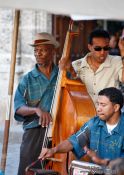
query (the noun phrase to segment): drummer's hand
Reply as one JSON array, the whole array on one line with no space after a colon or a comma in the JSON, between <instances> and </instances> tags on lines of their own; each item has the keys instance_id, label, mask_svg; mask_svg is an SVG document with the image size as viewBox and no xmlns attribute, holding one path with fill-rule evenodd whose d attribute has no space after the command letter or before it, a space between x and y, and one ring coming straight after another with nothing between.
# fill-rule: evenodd
<instances>
[{"instance_id":1,"label":"drummer's hand","mask_svg":"<svg viewBox=\"0 0 124 175\"><path fill-rule=\"evenodd\" d=\"M97 157L98 159L96 152L90 149L86 146L85 145L84 150L89 157L94 161L95 159L97 162Z\"/></svg>"},{"instance_id":2,"label":"drummer's hand","mask_svg":"<svg viewBox=\"0 0 124 175\"><path fill-rule=\"evenodd\" d=\"M86 146L85 145L84 149L86 153L91 159L94 163L101 165L107 165L108 163L108 159L101 159L101 158L97 156L96 152L90 149Z\"/></svg>"},{"instance_id":3,"label":"drummer's hand","mask_svg":"<svg viewBox=\"0 0 124 175\"><path fill-rule=\"evenodd\" d=\"M124 158L116 158L118 159L111 160L109 164L108 165L109 168L114 172L114 171L119 173L117 174L119 175L124 174Z\"/></svg>"},{"instance_id":4,"label":"drummer's hand","mask_svg":"<svg viewBox=\"0 0 124 175\"><path fill-rule=\"evenodd\" d=\"M69 60L67 60L67 58L62 57L59 62L59 67L61 70L65 70L68 71L70 69L71 65L71 61Z\"/></svg>"},{"instance_id":5,"label":"drummer's hand","mask_svg":"<svg viewBox=\"0 0 124 175\"><path fill-rule=\"evenodd\" d=\"M39 158L40 159L44 160L45 159L53 156L54 154L54 148L49 149L47 148L42 148Z\"/></svg>"}]
</instances>

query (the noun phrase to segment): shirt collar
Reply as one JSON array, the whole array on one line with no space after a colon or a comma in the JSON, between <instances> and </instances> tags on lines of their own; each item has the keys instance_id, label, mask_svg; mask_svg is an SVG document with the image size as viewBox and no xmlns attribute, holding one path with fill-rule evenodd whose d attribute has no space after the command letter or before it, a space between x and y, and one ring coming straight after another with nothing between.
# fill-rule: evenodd
<instances>
[{"instance_id":1,"label":"shirt collar","mask_svg":"<svg viewBox=\"0 0 124 175\"><path fill-rule=\"evenodd\" d=\"M105 62L102 64L104 68L105 67L110 67L111 65L111 56L109 55L107 55Z\"/></svg>"},{"instance_id":2,"label":"shirt collar","mask_svg":"<svg viewBox=\"0 0 124 175\"><path fill-rule=\"evenodd\" d=\"M124 114L122 113L120 117L120 119L117 126L114 128L112 132L115 132L121 135L122 132L121 131L123 127L124 123Z\"/></svg>"},{"instance_id":3,"label":"shirt collar","mask_svg":"<svg viewBox=\"0 0 124 175\"><path fill-rule=\"evenodd\" d=\"M111 55L107 55L105 62L102 64L100 65L103 67L110 67L111 65L111 58L112 60ZM82 57L81 68L84 67L89 67L89 64L87 62L87 58L89 54L90 53L86 54L86 55L83 59Z\"/></svg>"},{"instance_id":4,"label":"shirt collar","mask_svg":"<svg viewBox=\"0 0 124 175\"><path fill-rule=\"evenodd\" d=\"M89 64L87 62L87 57L89 54L90 53L86 54L86 55L83 59L82 57L81 68L84 67L89 67Z\"/></svg>"},{"instance_id":5,"label":"shirt collar","mask_svg":"<svg viewBox=\"0 0 124 175\"><path fill-rule=\"evenodd\" d=\"M120 117L120 120L117 125L112 131L112 133L115 132L121 135L121 131L119 131L123 129L121 128L124 124L124 114L122 113ZM97 125L105 127L106 125L105 121L99 119L99 124Z\"/></svg>"},{"instance_id":6,"label":"shirt collar","mask_svg":"<svg viewBox=\"0 0 124 175\"><path fill-rule=\"evenodd\" d=\"M33 77L37 77L42 75L42 71L41 73L38 69L38 67L36 63L35 66L33 70L32 71L32 75ZM57 74L58 70L58 67L54 64L53 63L53 68L52 72L55 74Z\"/></svg>"},{"instance_id":7,"label":"shirt collar","mask_svg":"<svg viewBox=\"0 0 124 175\"><path fill-rule=\"evenodd\" d=\"M106 126L106 125L105 121L104 121L100 119L99 120L99 124L97 125L102 126Z\"/></svg>"},{"instance_id":8,"label":"shirt collar","mask_svg":"<svg viewBox=\"0 0 124 175\"><path fill-rule=\"evenodd\" d=\"M32 73L33 77L36 77L41 75L41 73L38 69L38 67L36 63L35 66L33 70L32 69Z\"/></svg>"}]
</instances>

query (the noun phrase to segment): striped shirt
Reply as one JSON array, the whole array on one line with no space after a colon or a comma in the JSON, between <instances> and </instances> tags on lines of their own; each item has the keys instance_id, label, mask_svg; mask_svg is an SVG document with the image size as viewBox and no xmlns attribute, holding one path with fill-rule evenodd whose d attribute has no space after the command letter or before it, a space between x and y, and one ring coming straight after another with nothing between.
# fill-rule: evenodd
<instances>
[{"instance_id":1,"label":"striped shirt","mask_svg":"<svg viewBox=\"0 0 124 175\"><path fill-rule=\"evenodd\" d=\"M49 112L50 110L51 104L55 86L56 81L58 72L58 70L57 66L54 65L51 75L50 79L49 79L42 73L38 70L37 65L35 65L34 69L27 73L21 80L18 86L15 94L14 103L14 111L15 109L14 118L18 121L22 121L23 123L23 128L26 129L37 127L39 126L39 121L37 116L28 117L24 117L17 114L16 113L17 109L18 109L23 106L37 107L38 106L43 110Z\"/></svg>"}]
</instances>

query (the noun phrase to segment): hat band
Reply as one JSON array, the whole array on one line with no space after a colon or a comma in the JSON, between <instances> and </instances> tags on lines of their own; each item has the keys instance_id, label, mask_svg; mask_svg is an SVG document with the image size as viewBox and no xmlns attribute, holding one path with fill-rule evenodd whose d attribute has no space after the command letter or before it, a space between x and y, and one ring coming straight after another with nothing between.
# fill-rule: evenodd
<instances>
[{"instance_id":1,"label":"hat band","mask_svg":"<svg viewBox=\"0 0 124 175\"><path fill-rule=\"evenodd\" d=\"M48 41L50 40L44 39L40 40L35 40L34 43L35 44L43 43Z\"/></svg>"}]
</instances>

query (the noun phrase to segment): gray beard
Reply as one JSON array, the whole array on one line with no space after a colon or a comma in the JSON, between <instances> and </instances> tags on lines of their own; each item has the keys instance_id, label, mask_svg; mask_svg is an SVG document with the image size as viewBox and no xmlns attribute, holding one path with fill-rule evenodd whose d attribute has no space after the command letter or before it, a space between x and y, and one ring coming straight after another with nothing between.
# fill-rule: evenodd
<instances>
[{"instance_id":1,"label":"gray beard","mask_svg":"<svg viewBox=\"0 0 124 175\"><path fill-rule=\"evenodd\" d=\"M45 64L38 64L38 67L47 67L47 65Z\"/></svg>"}]
</instances>

